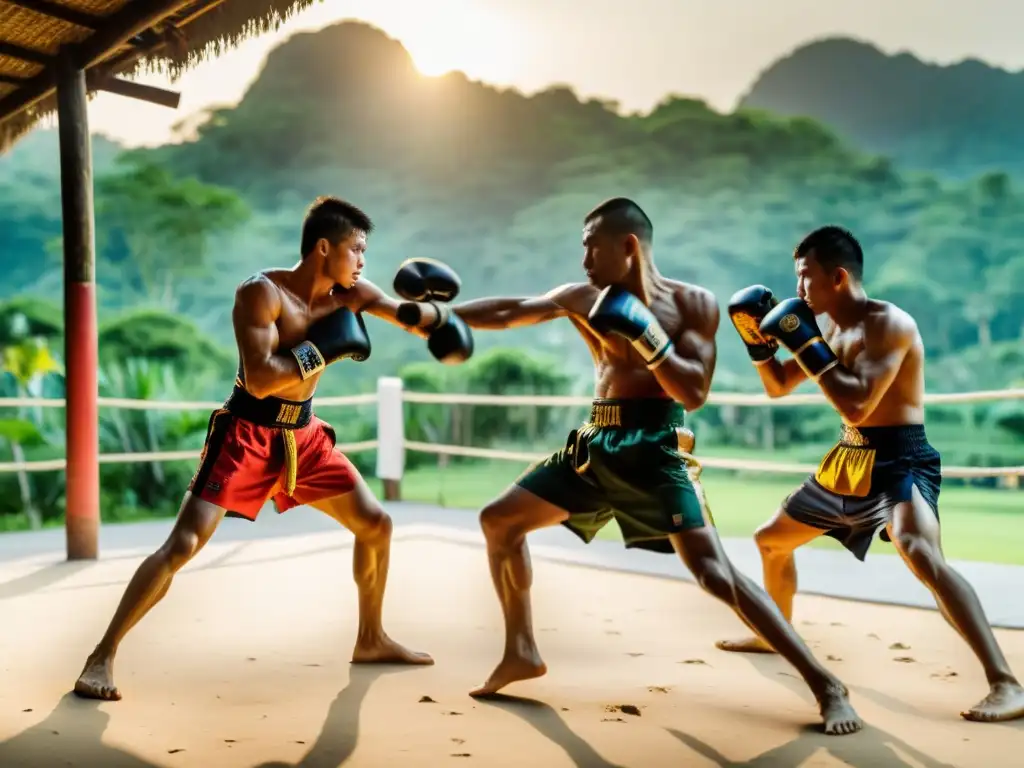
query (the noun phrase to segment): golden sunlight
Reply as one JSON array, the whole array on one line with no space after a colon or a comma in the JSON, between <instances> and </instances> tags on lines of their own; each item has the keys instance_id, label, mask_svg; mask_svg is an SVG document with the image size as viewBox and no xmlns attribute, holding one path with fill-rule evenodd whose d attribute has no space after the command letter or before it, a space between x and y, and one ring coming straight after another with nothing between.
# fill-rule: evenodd
<instances>
[{"instance_id":1,"label":"golden sunlight","mask_svg":"<svg viewBox=\"0 0 1024 768\"><path fill-rule=\"evenodd\" d=\"M409 53L418 71L426 77L434 77L460 70L472 78L504 83L516 77L522 65L522 37L503 15L492 10L476 8L466 0L450 0L442 4L441 10L431 4L423 4L408 13L411 18L403 18L399 29L393 33L402 43Z\"/></svg>"}]
</instances>

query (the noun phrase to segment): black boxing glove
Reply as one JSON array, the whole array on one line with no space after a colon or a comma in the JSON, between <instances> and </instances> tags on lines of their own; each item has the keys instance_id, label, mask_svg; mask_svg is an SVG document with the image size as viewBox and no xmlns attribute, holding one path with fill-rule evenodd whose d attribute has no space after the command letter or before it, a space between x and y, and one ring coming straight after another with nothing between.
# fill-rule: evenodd
<instances>
[{"instance_id":1,"label":"black boxing glove","mask_svg":"<svg viewBox=\"0 0 1024 768\"><path fill-rule=\"evenodd\" d=\"M759 329L762 334L776 338L792 353L809 378L816 381L819 377L838 364L838 357L822 336L813 312L801 298L791 298L780 303L761 321Z\"/></svg>"},{"instance_id":2,"label":"black boxing glove","mask_svg":"<svg viewBox=\"0 0 1024 768\"><path fill-rule=\"evenodd\" d=\"M778 340L763 334L760 329L761 322L778 303L770 290L762 285L754 285L736 292L729 301L728 310L730 318L746 347L749 356L755 364L762 364L773 358L778 349Z\"/></svg>"},{"instance_id":3,"label":"black boxing glove","mask_svg":"<svg viewBox=\"0 0 1024 768\"><path fill-rule=\"evenodd\" d=\"M428 327L428 349L437 360L445 364L458 364L466 361L472 356L474 349L474 340L470 329L462 319L447 307L442 305L434 305L438 312L437 320Z\"/></svg>"},{"instance_id":4,"label":"black boxing glove","mask_svg":"<svg viewBox=\"0 0 1024 768\"><path fill-rule=\"evenodd\" d=\"M369 357L371 350L370 340L362 316L345 307L341 307L311 325L307 333L307 339L290 350L298 362L300 374L303 380L322 372L329 364L344 359L351 359L356 362L363 362Z\"/></svg>"},{"instance_id":5,"label":"black boxing glove","mask_svg":"<svg viewBox=\"0 0 1024 768\"><path fill-rule=\"evenodd\" d=\"M400 265L393 282L394 291L401 298L414 302L429 302L433 301L450 302L459 294L461 282L458 276L451 268L439 261L425 258L419 259L408 259Z\"/></svg>"}]
</instances>

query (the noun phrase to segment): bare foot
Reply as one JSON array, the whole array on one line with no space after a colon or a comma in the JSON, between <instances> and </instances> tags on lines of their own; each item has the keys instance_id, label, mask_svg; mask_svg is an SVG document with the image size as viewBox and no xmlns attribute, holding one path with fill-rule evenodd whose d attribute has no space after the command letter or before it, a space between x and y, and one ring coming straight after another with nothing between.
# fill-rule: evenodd
<instances>
[{"instance_id":1,"label":"bare foot","mask_svg":"<svg viewBox=\"0 0 1024 768\"><path fill-rule=\"evenodd\" d=\"M74 692L80 697L112 701L121 700L122 696L113 681L113 660L109 656L101 655L94 651L87 660L84 669L74 685Z\"/></svg>"},{"instance_id":2,"label":"bare foot","mask_svg":"<svg viewBox=\"0 0 1024 768\"><path fill-rule=\"evenodd\" d=\"M716 648L725 651L743 653L752 653L773 654L777 652L761 638L755 637L735 641L729 640L722 640L715 643Z\"/></svg>"},{"instance_id":3,"label":"bare foot","mask_svg":"<svg viewBox=\"0 0 1024 768\"><path fill-rule=\"evenodd\" d=\"M862 730L863 722L852 707L847 689L840 682L829 684L821 694L817 696L823 721L824 732L829 735L848 735Z\"/></svg>"},{"instance_id":4,"label":"bare foot","mask_svg":"<svg viewBox=\"0 0 1024 768\"><path fill-rule=\"evenodd\" d=\"M435 662L429 654L410 650L383 634L371 640L358 640L354 649L351 661L354 664L396 664L431 665Z\"/></svg>"},{"instance_id":5,"label":"bare foot","mask_svg":"<svg viewBox=\"0 0 1024 768\"><path fill-rule=\"evenodd\" d=\"M506 654L485 683L469 693L473 697L480 697L494 694L506 686L514 682L541 677L547 672L546 666L537 653L528 656L512 655Z\"/></svg>"},{"instance_id":6,"label":"bare foot","mask_svg":"<svg viewBox=\"0 0 1024 768\"><path fill-rule=\"evenodd\" d=\"M998 683L992 686L991 692L980 702L969 710L961 713L962 717L970 721L983 722L998 722L1016 719L1024 717L1024 688L1018 683Z\"/></svg>"}]
</instances>

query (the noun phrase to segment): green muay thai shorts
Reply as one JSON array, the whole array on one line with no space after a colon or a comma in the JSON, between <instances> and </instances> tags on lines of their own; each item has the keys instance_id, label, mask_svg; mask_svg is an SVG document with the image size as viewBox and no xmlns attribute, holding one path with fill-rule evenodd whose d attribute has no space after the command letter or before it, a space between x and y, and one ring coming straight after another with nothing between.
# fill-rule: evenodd
<instances>
[{"instance_id":1,"label":"green muay thai shorts","mask_svg":"<svg viewBox=\"0 0 1024 768\"><path fill-rule=\"evenodd\" d=\"M563 448L525 470L515 484L567 512L571 515L563 524L588 544L613 517L622 531L626 547L665 553L675 552L668 538L670 534L714 524L699 480L701 465L692 455L692 433L684 429L684 407L668 399L640 399L622 400L598 399L593 402L589 421L571 432Z\"/></svg>"}]
</instances>

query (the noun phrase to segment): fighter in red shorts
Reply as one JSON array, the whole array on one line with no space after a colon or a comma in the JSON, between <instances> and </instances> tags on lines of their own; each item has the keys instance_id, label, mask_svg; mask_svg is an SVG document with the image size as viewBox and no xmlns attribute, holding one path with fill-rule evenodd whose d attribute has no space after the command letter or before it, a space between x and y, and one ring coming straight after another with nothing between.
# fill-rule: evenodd
<instances>
[{"instance_id":1,"label":"fighter in red shorts","mask_svg":"<svg viewBox=\"0 0 1024 768\"><path fill-rule=\"evenodd\" d=\"M433 664L430 655L409 650L391 639L382 628L382 605L388 566L392 523L354 466L335 446L334 430L313 414L312 397L323 369L339 359L366 360L371 345L360 313L368 312L428 339L431 352L443 362L460 362L472 354L472 338L464 323L440 307L425 324L411 328L396 319L399 302L360 277L372 222L359 208L335 198L319 198L308 211L302 230L302 258L293 268L266 270L244 281L236 291L233 320L241 364L234 390L222 408L212 414L203 453L168 540L142 563L131 580L104 636L87 660L74 689L81 696L110 700L122 698L113 680L113 660L124 635L166 594L175 573L202 549L226 514L254 520L265 503L272 498L280 512L301 504L317 507L354 533L354 574L359 593L359 623L352 662ZM458 291L458 278L441 263L411 260L401 268L394 284L404 299L449 301Z\"/></svg>"}]
</instances>

